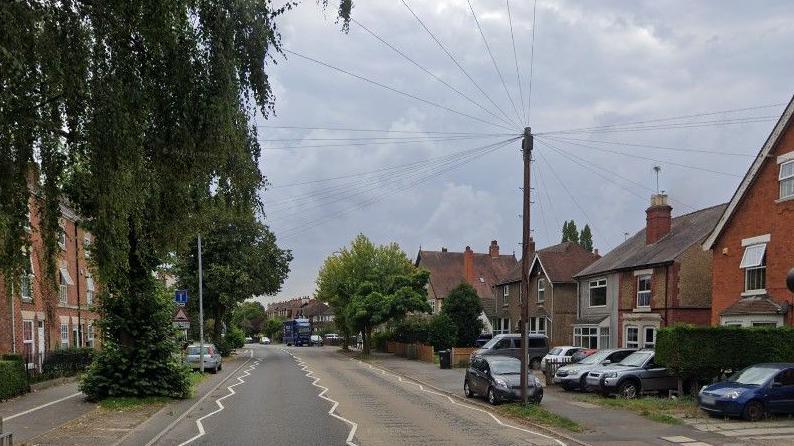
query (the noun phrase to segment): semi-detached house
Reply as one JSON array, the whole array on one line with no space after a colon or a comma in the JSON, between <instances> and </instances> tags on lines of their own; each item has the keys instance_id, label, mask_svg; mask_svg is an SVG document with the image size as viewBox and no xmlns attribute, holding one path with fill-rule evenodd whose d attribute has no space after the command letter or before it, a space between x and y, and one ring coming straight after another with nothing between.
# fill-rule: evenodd
<instances>
[{"instance_id":1,"label":"semi-detached house","mask_svg":"<svg viewBox=\"0 0 794 446\"><path fill-rule=\"evenodd\" d=\"M656 330L679 322L708 326L711 315L711 254L700 247L727 205L720 205L672 218L672 209L665 194L656 194L651 197L651 205L646 211L646 227L604 256L576 274L578 285L578 302L577 317L573 329L574 345L592 348L624 347L639 348L655 346Z\"/></svg>"}]
</instances>

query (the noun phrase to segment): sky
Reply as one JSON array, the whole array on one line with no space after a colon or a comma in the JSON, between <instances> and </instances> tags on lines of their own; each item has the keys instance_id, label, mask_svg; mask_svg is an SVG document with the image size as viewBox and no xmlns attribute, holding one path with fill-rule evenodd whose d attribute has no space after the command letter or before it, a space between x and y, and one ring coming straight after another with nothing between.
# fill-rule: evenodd
<instances>
[{"instance_id":1,"label":"sky","mask_svg":"<svg viewBox=\"0 0 794 446\"><path fill-rule=\"evenodd\" d=\"M533 1L509 1L512 34L505 0L488 0L419 1L383 0L356 0L349 32L341 32L332 7L327 10L308 0L277 19L285 52L266 68L275 97L275 115L256 118L262 152L260 167L271 185L262 192L267 221L282 246L294 252L290 275L278 295L258 297L264 303L312 294L321 263L361 232L377 243L397 242L412 260L420 249L461 251L467 246L485 253L491 240L497 240L503 253L520 253L522 162L519 137L528 122L534 135L532 233L538 249L560 242L562 221L574 219L580 229L589 223L596 247L602 255L644 227L650 196L657 188L654 166L660 166L659 189L669 194L674 216L728 201L793 93L794 4L790 2L696 1L537 1L533 44ZM417 17L444 48L436 43Z\"/></svg>"}]
</instances>

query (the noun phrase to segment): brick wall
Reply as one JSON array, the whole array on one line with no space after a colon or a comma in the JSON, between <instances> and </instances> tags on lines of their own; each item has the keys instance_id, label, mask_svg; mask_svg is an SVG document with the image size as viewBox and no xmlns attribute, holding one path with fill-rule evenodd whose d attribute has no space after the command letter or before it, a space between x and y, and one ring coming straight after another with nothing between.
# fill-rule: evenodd
<instances>
[{"instance_id":1,"label":"brick wall","mask_svg":"<svg viewBox=\"0 0 794 446\"><path fill-rule=\"evenodd\" d=\"M779 197L779 166L776 162L776 157L784 153L794 151L794 126L790 125L761 168L753 184L751 184L719 238L713 246L713 277L711 324L720 324L720 313L739 300L744 288L744 273L739 267L743 252L741 244L742 239L767 234L771 236L766 252L766 280L767 292L779 303L787 302L794 303L794 295L785 287L785 275L794 265L794 200L776 203ZM789 311L785 318L785 323L791 326L794 322L794 311Z\"/></svg>"}]
</instances>

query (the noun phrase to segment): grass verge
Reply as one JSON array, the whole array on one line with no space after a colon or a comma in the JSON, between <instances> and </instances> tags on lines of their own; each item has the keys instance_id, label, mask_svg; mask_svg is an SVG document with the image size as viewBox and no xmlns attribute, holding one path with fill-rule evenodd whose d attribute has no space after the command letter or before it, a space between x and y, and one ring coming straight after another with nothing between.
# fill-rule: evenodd
<instances>
[{"instance_id":1,"label":"grass verge","mask_svg":"<svg viewBox=\"0 0 794 446\"><path fill-rule=\"evenodd\" d=\"M676 425L683 424L683 418L701 418L703 417L694 398L688 397L674 399L653 397L643 397L635 399L611 398L607 398L596 395L586 395L578 398L578 400L602 406L627 410L638 414L653 421L666 424Z\"/></svg>"},{"instance_id":2,"label":"grass verge","mask_svg":"<svg viewBox=\"0 0 794 446\"><path fill-rule=\"evenodd\" d=\"M584 429L580 424L566 417L553 413L542 407L537 405L530 405L524 406L520 404L513 403L500 406L498 410L502 411L510 415L524 419L545 426L564 429L573 432L582 432Z\"/></svg>"},{"instance_id":3,"label":"grass verge","mask_svg":"<svg viewBox=\"0 0 794 446\"><path fill-rule=\"evenodd\" d=\"M100 407L107 410L118 411L125 411L136 410L144 406L159 405L161 406L172 400L170 398L164 397L145 397L141 398L135 397L114 397L112 398L107 398L99 402Z\"/></svg>"}]
</instances>

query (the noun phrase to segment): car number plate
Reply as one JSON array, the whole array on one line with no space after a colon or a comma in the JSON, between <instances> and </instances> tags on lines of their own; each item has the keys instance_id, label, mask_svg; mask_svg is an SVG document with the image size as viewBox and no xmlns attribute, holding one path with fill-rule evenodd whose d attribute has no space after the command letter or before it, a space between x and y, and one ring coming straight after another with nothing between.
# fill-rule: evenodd
<instances>
[{"instance_id":1,"label":"car number plate","mask_svg":"<svg viewBox=\"0 0 794 446\"><path fill-rule=\"evenodd\" d=\"M707 396L702 396L701 399L701 403L707 405L714 405L716 401L715 397Z\"/></svg>"}]
</instances>

